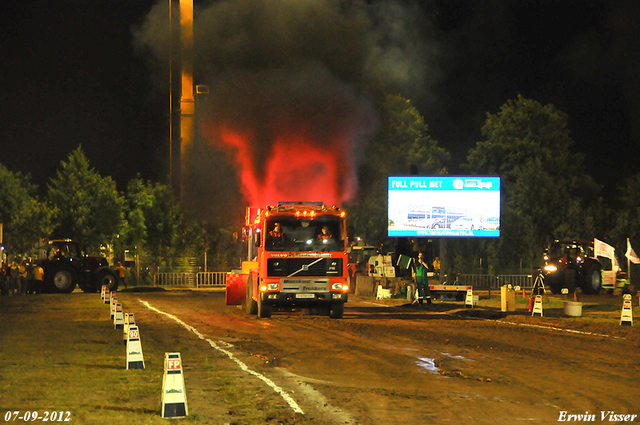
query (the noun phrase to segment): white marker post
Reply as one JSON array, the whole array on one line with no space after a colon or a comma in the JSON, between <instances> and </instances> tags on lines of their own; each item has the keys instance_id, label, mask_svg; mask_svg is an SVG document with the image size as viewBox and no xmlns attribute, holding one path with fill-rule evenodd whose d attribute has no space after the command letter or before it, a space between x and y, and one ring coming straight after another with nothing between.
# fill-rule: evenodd
<instances>
[{"instance_id":1,"label":"white marker post","mask_svg":"<svg viewBox=\"0 0 640 425\"><path fill-rule=\"evenodd\" d=\"M632 297L630 294L626 294L623 297L624 300L621 314L620 326L621 325L633 326L632 307Z\"/></svg>"},{"instance_id":2,"label":"white marker post","mask_svg":"<svg viewBox=\"0 0 640 425\"><path fill-rule=\"evenodd\" d=\"M532 312L532 316L534 316L538 313L542 318L543 316L542 299L542 295L536 295L534 305Z\"/></svg>"},{"instance_id":3,"label":"white marker post","mask_svg":"<svg viewBox=\"0 0 640 425\"><path fill-rule=\"evenodd\" d=\"M129 330L129 326L131 325L135 325L134 314L132 313L125 313L124 316L123 337L123 343L126 347L128 338Z\"/></svg>"},{"instance_id":4,"label":"white marker post","mask_svg":"<svg viewBox=\"0 0 640 425\"><path fill-rule=\"evenodd\" d=\"M114 329L123 329L124 327L124 317L122 309L122 305L119 303L116 304L116 309L114 319Z\"/></svg>"},{"instance_id":5,"label":"white marker post","mask_svg":"<svg viewBox=\"0 0 640 425\"><path fill-rule=\"evenodd\" d=\"M108 288L105 287L105 292L103 300L104 300L104 304L109 304L110 302L110 296L111 296Z\"/></svg>"},{"instance_id":6,"label":"white marker post","mask_svg":"<svg viewBox=\"0 0 640 425\"><path fill-rule=\"evenodd\" d=\"M143 355L138 327L134 325L130 325L129 328L128 339L126 349L126 369L145 369Z\"/></svg>"},{"instance_id":7,"label":"white marker post","mask_svg":"<svg viewBox=\"0 0 640 425\"><path fill-rule=\"evenodd\" d=\"M465 307L468 308L473 308L473 293L472 289L468 289L466 292Z\"/></svg>"},{"instance_id":8,"label":"white marker post","mask_svg":"<svg viewBox=\"0 0 640 425\"><path fill-rule=\"evenodd\" d=\"M164 372L162 392L162 418L178 418L188 416L188 411L181 360L180 353L165 353Z\"/></svg>"},{"instance_id":9,"label":"white marker post","mask_svg":"<svg viewBox=\"0 0 640 425\"><path fill-rule=\"evenodd\" d=\"M114 320L115 315L116 311L117 298L114 292L111 293L110 310L110 319L113 320Z\"/></svg>"}]
</instances>

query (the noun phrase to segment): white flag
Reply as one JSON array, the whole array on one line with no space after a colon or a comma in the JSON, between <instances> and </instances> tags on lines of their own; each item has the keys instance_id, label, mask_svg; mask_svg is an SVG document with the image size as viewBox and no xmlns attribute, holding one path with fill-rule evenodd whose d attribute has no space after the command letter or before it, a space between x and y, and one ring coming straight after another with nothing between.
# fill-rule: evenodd
<instances>
[{"instance_id":1,"label":"white flag","mask_svg":"<svg viewBox=\"0 0 640 425\"><path fill-rule=\"evenodd\" d=\"M636 254L632 248L629 240L627 237L627 250L625 254L625 257L632 263L636 264L640 264L640 259Z\"/></svg>"},{"instance_id":2,"label":"white flag","mask_svg":"<svg viewBox=\"0 0 640 425\"><path fill-rule=\"evenodd\" d=\"M594 239L594 246L595 256L601 256L612 259L612 262L615 257L615 249L611 246L602 241L598 240L599 239Z\"/></svg>"}]
</instances>

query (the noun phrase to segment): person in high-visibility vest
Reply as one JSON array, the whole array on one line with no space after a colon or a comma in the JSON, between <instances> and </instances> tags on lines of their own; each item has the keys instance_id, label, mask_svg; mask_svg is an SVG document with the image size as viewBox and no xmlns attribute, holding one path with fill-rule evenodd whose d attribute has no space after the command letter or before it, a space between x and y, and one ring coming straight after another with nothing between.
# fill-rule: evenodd
<instances>
[{"instance_id":1,"label":"person in high-visibility vest","mask_svg":"<svg viewBox=\"0 0 640 425\"><path fill-rule=\"evenodd\" d=\"M34 294L37 294L42 293L43 289L44 272L41 266L40 266L36 264L33 267L33 278L34 286L33 290Z\"/></svg>"},{"instance_id":2,"label":"person in high-visibility vest","mask_svg":"<svg viewBox=\"0 0 640 425\"><path fill-rule=\"evenodd\" d=\"M417 301L421 305L426 298L428 304L432 304L430 289L428 281L427 273L429 268L424 260L424 256L423 252L419 252L418 257L414 262L414 269L413 276L416 283L417 288L418 292Z\"/></svg>"},{"instance_id":3,"label":"person in high-visibility vest","mask_svg":"<svg viewBox=\"0 0 640 425\"><path fill-rule=\"evenodd\" d=\"M20 259L18 264L19 276L18 290L19 294L24 295L26 295L27 291L27 267L24 260Z\"/></svg>"},{"instance_id":4,"label":"person in high-visibility vest","mask_svg":"<svg viewBox=\"0 0 640 425\"><path fill-rule=\"evenodd\" d=\"M125 269L119 261L117 264L116 270L118 271L120 281L124 284L125 288L128 289L128 287L125 280Z\"/></svg>"},{"instance_id":5,"label":"person in high-visibility vest","mask_svg":"<svg viewBox=\"0 0 640 425\"><path fill-rule=\"evenodd\" d=\"M433 267L434 271L436 277L439 277L440 274L441 264L440 258L437 255L433 263Z\"/></svg>"}]
</instances>

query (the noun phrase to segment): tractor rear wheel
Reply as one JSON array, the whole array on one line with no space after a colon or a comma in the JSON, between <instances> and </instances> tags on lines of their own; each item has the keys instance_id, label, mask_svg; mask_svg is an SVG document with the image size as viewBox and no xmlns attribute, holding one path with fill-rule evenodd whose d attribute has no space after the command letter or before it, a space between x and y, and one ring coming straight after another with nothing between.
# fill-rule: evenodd
<instances>
[{"instance_id":1,"label":"tractor rear wheel","mask_svg":"<svg viewBox=\"0 0 640 425\"><path fill-rule=\"evenodd\" d=\"M582 289L584 293L589 294L593 294L598 295L602 287L602 281L601 266L598 264L594 264L587 272L585 278Z\"/></svg>"},{"instance_id":2,"label":"tractor rear wheel","mask_svg":"<svg viewBox=\"0 0 640 425\"><path fill-rule=\"evenodd\" d=\"M566 288L568 289L568 293L571 294L575 292L576 283L577 271L574 269L568 269L563 273L565 273L564 278L564 285L560 288Z\"/></svg>"},{"instance_id":3,"label":"tractor rear wheel","mask_svg":"<svg viewBox=\"0 0 640 425\"><path fill-rule=\"evenodd\" d=\"M95 280L93 289L97 292L97 291L101 290L102 286L106 286L110 292L117 290L119 285L119 279L113 271L108 269L105 269L97 273Z\"/></svg>"}]
</instances>

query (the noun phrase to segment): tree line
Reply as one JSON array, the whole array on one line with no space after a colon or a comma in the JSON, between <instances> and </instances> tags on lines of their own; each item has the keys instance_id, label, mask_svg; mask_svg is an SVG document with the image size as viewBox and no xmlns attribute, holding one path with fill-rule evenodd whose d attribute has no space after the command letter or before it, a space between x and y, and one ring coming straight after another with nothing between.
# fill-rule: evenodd
<instances>
[{"instance_id":1,"label":"tree line","mask_svg":"<svg viewBox=\"0 0 640 425\"><path fill-rule=\"evenodd\" d=\"M97 254L109 250L118 258L124 258L125 249L144 266L154 269L161 264L171 266L175 259L199 255L208 250L211 268L217 270L228 269L239 255L239 247L234 243L231 231L224 229L211 229L206 222L191 220L185 216L183 209L168 185L144 180L138 176L129 182L124 193L118 191L114 180L108 176L104 177L91 167L80 145L60 166L56 174L48 180L45 199L38 198L36 185L32 184L28 175L8 170L4 165L0 164L0 223L3 223L4 237L3 243L7 257L35 255L38 246L45 239L71 238L86 244L87 252Z\"/></svg>"},{"instance_id":2,"label":"tree line","mask_svg":"<svg viewBox=\"0 0 640 425\"><path fill-rule=\"evenodd\" d=\"M478 259L482 257L487 272L509 272L517 268L539 266L543 248L557 238L601 239L616 247L621 261L626 247L626 238L640 242L640 173L632 174L618 185L613 206L603 199L602 188L585 168L583 156L572 151L574 143L568 130L568 116L553 105L545 105L519 95L508 101L495 113L489 113L481 130L482 137L468 153L465 164L459 164L465 175L495 175L501 177L501 237L496 239L452 239L449 245L458 272L477 272ZM130 181L123 193L119 192L112 178L102 176L91 167L80 146L70 154L47 184L45 199L40 199L28 175L10 171L0 163L0 223L4 223L4 245L9 253L18 255L30 252L43 237L80 239L94 253L108 246L121 256L125 249L140 258L140 262L153 267L179 258L208 252L212 270L228 270L237 266L242 247L234 240L234 228L214 228L206 222L189 219L167 185L136 178ZM344 206L349 213L350 237L359 236L374 245L394 243L387 238L387 179L394 175L434 175L442 173L452 155L430 135L424 118L408 99L400 95L386 95L377 102L380 116L378 132L365 148L358 174L360 187L357 197Z\"/></svg>"},{"instance_id":3,"label":"tree line","mask_svg":"<svg viewBox=\"0 0 640 425\"><path fill-rule=\"evenodd\" d=\"M497 113L489 113L481 130L482 137L468 153L465 164L459 164L465 175L493 175L501 177L501 237L496 239L451 239L448 245L458 272L469 273L487 272L506 273L541 265L543 249L556 239L570 238L591 240L595 237L616 247L619 260L623 262L627 239L640 242L640 173L632 174L618 185L612 206L603 199L603 189L585 168L583 155L571 151L574 144L569 131L567 115L553 105L545 105L519 95L503 104ZM396 175L436 175L442 172L450 157L449 153L430 136L428 125L409 100L399 95L387 95L382 102L380 131L367 148L364 163L360 171L360 196L350 206L351 224L356 234L369 243L377 245L394 243L386 237L387 226L386 177ZM479 258L483 259L483 270L479 270Z\"/></svg>"}]
</instances>

